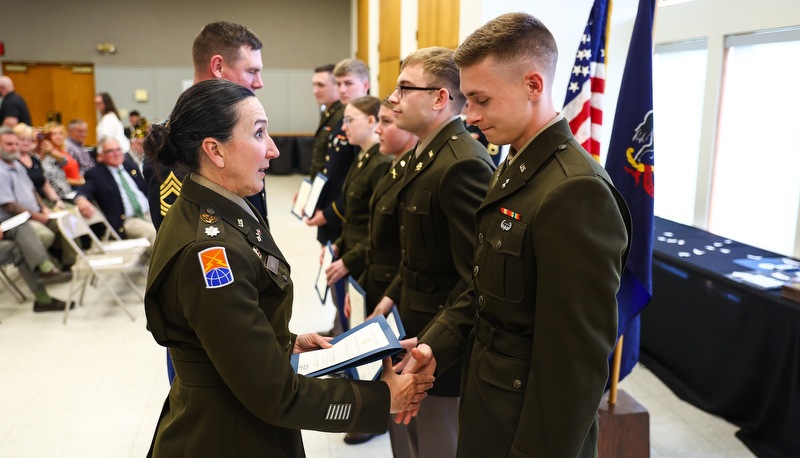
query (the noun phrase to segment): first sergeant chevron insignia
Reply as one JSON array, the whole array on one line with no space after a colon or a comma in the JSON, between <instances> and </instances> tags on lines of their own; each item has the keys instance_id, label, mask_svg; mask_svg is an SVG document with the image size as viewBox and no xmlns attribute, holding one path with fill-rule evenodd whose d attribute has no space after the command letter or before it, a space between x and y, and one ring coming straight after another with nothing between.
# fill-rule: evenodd
<instances>
[{"instance_id":1,"label":"first sergeant chevron insignia","mask_svg":"<svg viewBox=\"0 0 800 458\"><path fill-rule=\"evenodd\" d=\"M174 195L177 199L181 192L182 183L177 178L172 171L160 186L160 208L162 216L166 215L172 204L165 201L170 195Z\"/></svg>"}]
</instances>

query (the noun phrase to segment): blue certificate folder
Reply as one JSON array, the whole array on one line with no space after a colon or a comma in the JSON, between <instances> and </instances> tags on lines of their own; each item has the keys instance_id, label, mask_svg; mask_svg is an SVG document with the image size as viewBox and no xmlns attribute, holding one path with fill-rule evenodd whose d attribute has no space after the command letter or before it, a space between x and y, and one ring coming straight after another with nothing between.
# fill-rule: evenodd
<instances>
[{"instance_id":1,"label":"blue certificate folder","mask_svg":"<svg viewBox=\"0 0 800 458\"><path fill-rule=\"evenodd\" d=\"M308 377L315 377L328 374L334 372L340 371L366 364L392 356L400 352L402 348L393 331L383 316L379 315L344 333L329 342L334 346L344 338L375 322L378 322L388 341L387 345L374 350L367 353L361 354L344 362L330 366L312 373L307 374ZM292 366L296 373L298 370L299 354L293 354L290 360Z\"/></svg>"},{"instance_id":2,"label":"blue certificate folder","mask_svg":"<svg viewBox=\"0 0 800 458\"><path fill-rule=\"evenodd\" d=\"M330 265L330 263L325 262L325 259L318 272L315 288L321 301L322 305L325 305L326 298L329 288L327 284L327 279L325 271ZM332 242L328 241L326 247L327 252L330 256L331 262L336 260L332 247L331 243Z\"/></svg>"},{"instance_id":3,"label":"blue certificate folder","mask_svg":"<svg viewBox=\"0 0 800 458\"><path fill-rule=\"evenodd\" d=\"M391 328L393 323L396 330L392 329L398 340L405 339L406 334L396 305L393 306L386 318L387 322ZM348 368L346 371L354 380L378 380L382 372L382 365L372 374L363 375L364 371L360 374L358 368Z\"/></svg>"}]
</instances>

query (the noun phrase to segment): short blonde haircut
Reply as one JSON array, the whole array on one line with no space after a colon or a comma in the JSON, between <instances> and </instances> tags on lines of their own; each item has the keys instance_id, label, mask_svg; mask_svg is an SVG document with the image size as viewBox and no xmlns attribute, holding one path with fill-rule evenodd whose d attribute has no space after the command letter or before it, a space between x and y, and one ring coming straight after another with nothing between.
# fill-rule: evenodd
<instances>
[{"instance_id":1,"label":"short blonde haircut","mask_svg":"<svg viewBox=\"0 0 800 458\"><path fill-rule=\"evenodd\" d=\"M349 75L354 75L359 77L363 81L369 81L370 78L368 66L362 61L356 58L349 58L341 61L333 68L333 75L336 77L343 77Z\"/></svg>"}]
</instances>

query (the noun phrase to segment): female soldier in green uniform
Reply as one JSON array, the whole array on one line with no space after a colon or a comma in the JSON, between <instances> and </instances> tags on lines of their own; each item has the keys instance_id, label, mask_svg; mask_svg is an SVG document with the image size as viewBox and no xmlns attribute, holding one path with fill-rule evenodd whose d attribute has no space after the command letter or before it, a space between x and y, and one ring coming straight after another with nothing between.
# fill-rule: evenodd
<instances>
[{"instance_id":1,"label":"female soldier in green uniform","mask_svg":"<svg viewBox=\"0 0 800 458\"><path fill-rule=\"evenodd\" d=\"M195 84L180 97L167 126L155 125L144 143L148 159L167 166L181 166L193 172L184 179L181 193L164 219L154 246L144 303L149 326L156 341L169 349L177 374L159 419L149 456L161 457L232 456L304 457L300 428L333 431L385 432L387 411L407 410L423 398L432 378L399 378L389 369L381 382L357 382L338 379L320 380L296 375L289 362L290 354L330 345L317 334L293 335L288 330L292 301L290 268L262 219L243 198L261 190L268 163L280 154L267 133L268 122L263 108L250 90L219 78Z\"/></svg>"}]
</instances>

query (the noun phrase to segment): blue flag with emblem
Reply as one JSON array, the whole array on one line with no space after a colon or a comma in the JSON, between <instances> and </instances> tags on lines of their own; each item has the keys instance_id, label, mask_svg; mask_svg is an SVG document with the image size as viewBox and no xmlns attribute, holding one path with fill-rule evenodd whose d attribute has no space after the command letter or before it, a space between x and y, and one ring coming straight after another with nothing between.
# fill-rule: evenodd
<instances>
[{"instance_id":1,"label":"blue flag with emblem","mask_svg":"<svg viewBox=\"0 0 800 458\"><path fill-rule=\"evenodd\" d=\"M639 313L650 300L652 293L652 264L654 189L653 172L654 158L652 75L652 58L653 52L652 35L654 22L655 0L640 0L621 85L605 168L630 208L633 225L633 237L629 256L621 281L620 289L617 295L619 319L618 335L624 335L620 380L630 373L638 360L639 346Z\"/></svg>"}]
</instances>

